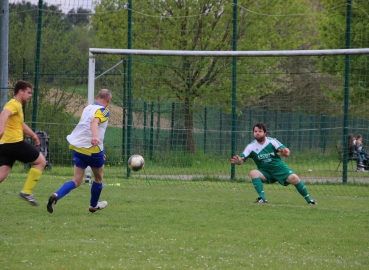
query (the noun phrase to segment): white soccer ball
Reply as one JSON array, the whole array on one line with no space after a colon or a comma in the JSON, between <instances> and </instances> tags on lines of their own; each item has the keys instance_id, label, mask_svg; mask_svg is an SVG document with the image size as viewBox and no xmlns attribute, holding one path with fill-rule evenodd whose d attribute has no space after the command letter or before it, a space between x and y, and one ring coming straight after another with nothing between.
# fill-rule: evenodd
<instances>
[{"instance_id":1,"label":"white soccer ball","mask_svg":"<svg viewBox=\"0 0 369 270\"><path fill-rule=\"evenodd\" d=\"M137 171L141 170L144 166L145 162L143 157L140 155L135 154L130 157L128 161L128 166L131 170L136 171Z\"/></svg>"}]
</instances>

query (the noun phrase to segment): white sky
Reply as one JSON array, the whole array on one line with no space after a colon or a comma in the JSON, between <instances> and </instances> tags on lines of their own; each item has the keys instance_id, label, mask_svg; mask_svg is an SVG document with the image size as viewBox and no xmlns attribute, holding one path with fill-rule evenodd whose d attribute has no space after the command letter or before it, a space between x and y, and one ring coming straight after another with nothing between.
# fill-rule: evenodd
<instances>
[{"instance_id":1,"label":"white sky","mask_svg":"<svg viewBox=\"0 0 369 270\"><path fill-rule=\"evenodd\" d=\"M58 5L63 12L67 12L73 8L76 9L80 7L82 7L86 9L91 9L92 11L93 2L96 2L96 0L43 0L43 3L47 3L49 6L52 5ZM38 5L39 0L25 0L25 2L29 2L35 5ZM9 0L9 3L22 3L22 0Z\"/></svg>"}]
</instances>

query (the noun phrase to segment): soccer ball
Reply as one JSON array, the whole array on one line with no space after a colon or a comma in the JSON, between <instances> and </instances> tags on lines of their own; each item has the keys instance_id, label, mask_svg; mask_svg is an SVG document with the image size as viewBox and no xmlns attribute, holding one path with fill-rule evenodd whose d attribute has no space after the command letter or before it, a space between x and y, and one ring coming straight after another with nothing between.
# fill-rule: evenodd
<instances>
[{"instance_id":1,"label":"soccer ball","mask_svg":"<svg viewBox=\"0 0 369 270\"><path fill-rule=\"evenodd\" d=\"M136 171L137 171L141 170L144 166L145 162L143 157L140 155L135 154L130 157L128 161L128 166L131 170Z\"/></svg>"}]
</instances>

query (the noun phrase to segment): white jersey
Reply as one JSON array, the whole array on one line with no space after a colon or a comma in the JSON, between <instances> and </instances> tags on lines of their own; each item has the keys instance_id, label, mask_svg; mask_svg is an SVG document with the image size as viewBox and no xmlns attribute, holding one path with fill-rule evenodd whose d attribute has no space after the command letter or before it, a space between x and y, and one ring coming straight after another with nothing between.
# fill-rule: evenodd
<instances>
[{"instance_id":1,"label":"white jersey","mask_svg":"<svg viewBox=\"0 0 369 270\"><path fill-rule=\"evenodd\" d=\"M87 106L83 111L81 118L79 122L71 134L66 137L68 142L73 146L79 148L92 148L91 140L92 142L92 133L90 128L90 124L92 120L96 117L98 110L100 110L103 117L99 117L101 121L98 126L98 135L99 141L98 146L101 152L103 149L103 144L105 132L108 124L108 119L110 115L109 110L100 104L96 102L95 103Z\"/></svg>"}]
</instances>

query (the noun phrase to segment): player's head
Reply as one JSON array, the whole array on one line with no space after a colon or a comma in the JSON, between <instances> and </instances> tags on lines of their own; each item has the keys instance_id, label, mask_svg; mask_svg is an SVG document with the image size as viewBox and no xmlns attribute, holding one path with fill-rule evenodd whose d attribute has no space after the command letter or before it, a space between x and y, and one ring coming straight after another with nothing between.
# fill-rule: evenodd
<instances>
[{"instance_id":1,"label":"player's head","mask_svg":"<svg viewBox=\"0 0 369 270\"><path fill-rule=\"evenodd\" d=\"M107 106L110 102L112 98L112 96L111 92L107 89L101 89L98 94L97 96L97 100L101 102L102 100L103 102L101 103L105 103L103 105Z\"/></svg>"},{"instance_id":2,"label":"player's head","mask_svg":"<svg viewBox=\"0 0 369 270\"><path fill-rule=\"evenodd\" d=\"M28 88L32 89L32 85L29 82L21 80L19 81L17 81L14 87L14 95L17 95L18 94L20 90L26 91Z\"/></svg>"},{"instance_id":3,"label":"player's head","mask_svg":"<svg viewBox=\"0 0 369 270\"><path fill-rule=\"evenodd\" d=\"M361 134L357 134L357 138L355 139L359 140L362 140L362 135Z\"/></svg>"},{"instance_id":4,"label":"player's head","mask_svg":"<svg viewBox=\"0 0 369 270\"><path fill-rule=\"evenodd\" d=\"M20 81L17 82L14 87L14 95L17 100L23 104L29 101L32 96L32 86L29 82L20 80Z\"/></svg>"},{"instance_id":5,"label":"player's head","mask_svg":"<svg viewBox=\"0 0 369 270\"><path fill-rule=\"evenodd\" d=\"M262 142L264 141L266 137L267 131L266 125L262 123L257 123L253 128L253 133L254 137L258 142Z\"/></svg>"},{"instance_id":6,"label":"player's head","mask_svg":"<svg viewBox=\"0 0 369 270\"><path fill-rule=\"evenodd\" d=\"M266 135L267 131L266 125L260 122L256 124L255 124L253 128L253 130L254 132L256 127L259 129L263 130Z\"/></svg>"}]
</instances>

